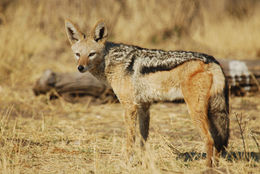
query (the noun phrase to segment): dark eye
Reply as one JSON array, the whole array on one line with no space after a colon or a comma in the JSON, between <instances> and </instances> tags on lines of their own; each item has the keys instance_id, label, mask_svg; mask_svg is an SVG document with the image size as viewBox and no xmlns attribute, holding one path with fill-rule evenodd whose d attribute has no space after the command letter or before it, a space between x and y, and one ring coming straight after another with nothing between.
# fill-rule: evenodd
<instances>
[{"instance_id":1,"label":"dark eye","mask_svg":"<svg viewBox=\"0 0 260 174\"><path fill-rule=\"evenodd\" d=\"M95 52L91 52L89 55L89 57L91 57L95 55L96 53Z\"/></svg>"},{"instance_id":2,"label":"dark eye","mask_svg":"<svg viewBox=\"0 0 260 174\"><path fill-rule=\"evenodd\" d=\"M78 53L74 54L78 57L80 57L80 53Z\"/></svg>"}]
</instances>

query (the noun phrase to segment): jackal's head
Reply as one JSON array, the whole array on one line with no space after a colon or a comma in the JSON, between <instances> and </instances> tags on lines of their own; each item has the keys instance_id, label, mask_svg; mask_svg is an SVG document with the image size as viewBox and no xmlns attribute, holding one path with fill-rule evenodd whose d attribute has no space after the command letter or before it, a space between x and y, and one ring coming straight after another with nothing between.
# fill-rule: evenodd
<instances>
[{"instance_id":1,"label":"jackal's head","mask_svg":"<svg viewBox=\"0 0 260 174\"><path fill-rule=\"evenodd\" d=\"M78 63L78 70L83 73L84 72L93 69L102 63L104 57L105 49L105 43L107 39L107 29L104 22L102 21L97 22L96 24L89 35L86 35L79 30L78 26L74 24L70 21L69 20L65 20L65 26L67 35L70 42L72 46L71 47L76 58Z\"/></svg>"}]
</instances>

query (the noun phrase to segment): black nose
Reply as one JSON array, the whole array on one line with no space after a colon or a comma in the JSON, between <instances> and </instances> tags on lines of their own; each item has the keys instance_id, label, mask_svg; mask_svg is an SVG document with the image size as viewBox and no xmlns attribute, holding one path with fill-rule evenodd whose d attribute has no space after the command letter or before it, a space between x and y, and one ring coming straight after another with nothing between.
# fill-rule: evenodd
<instances>
[{"instance_id":1,"label":"black nose","mask_svg":"<svg viewBox=\"0 0 260 174\"><path fill-rule=\"evenodd\" d=\"M84 66L80 65L79 64L78 69L81 73L84 69Z\"/></svg>"}]
</instances>

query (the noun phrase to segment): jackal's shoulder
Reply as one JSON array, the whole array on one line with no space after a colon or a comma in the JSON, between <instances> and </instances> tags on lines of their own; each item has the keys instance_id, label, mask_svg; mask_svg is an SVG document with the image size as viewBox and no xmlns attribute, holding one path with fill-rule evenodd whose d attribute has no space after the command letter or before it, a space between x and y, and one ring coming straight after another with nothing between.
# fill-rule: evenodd
<instances>
[{"instance_id":1,"label":"jackal's shoulder","mask_svg":"<svg viewBox=\"0 0 260 174\"><path fill-rule=\"evenodd\" d=\"M146 74L155 72L160 71L165 71L170 70L188 61L194 60L198 60L203 62L207 64L210 63L215 63L219 64L214 57L206 54L195 52L177 50L179 51L168 51L157 49L150 49L138 47L133 45L119 44L110 43L109 54L109 58L112 63L116 64L120 63L124 64L126 73L132 73L137 70L142 74Z\"/></svg>"}]
</instances>

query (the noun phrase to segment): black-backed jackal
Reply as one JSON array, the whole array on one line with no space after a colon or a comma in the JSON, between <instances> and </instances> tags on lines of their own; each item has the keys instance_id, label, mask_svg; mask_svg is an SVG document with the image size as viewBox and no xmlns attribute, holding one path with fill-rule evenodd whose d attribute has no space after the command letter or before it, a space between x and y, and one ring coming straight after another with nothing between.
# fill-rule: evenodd
<instances>
[{"instance_id":1,"label":"black-backed jackal","mask_svg":"<svg viewBox=\"0 0 260 174\"><path fill-rule=\"evenodd\" d=\"M88 71L111 87L119 99L125 110L125 117L127 132L127 150L129 155L135 140L135 128L137 117L139 121L139 127L142 138L142 144L147 140L149 132L149 123L150 117L149 110L150 106L154 101L171 100L179 98L184 98L188 108L189 113L193 120L200 129L206 140L207 160L207 166L212 166L213 158L213 147L215 147L215 156L218 156L221 151L224 150L228 143L229 133L229 100L227 82L221 67L217 61L211 56L201 53L181 51L172 51L154 50L142 48L133 45L119 44L107 41L108 33L105 23L102 21L97 22L90 34L86 35L81 32L77 26L67 19L65 23L66 32L72 47L73 52L78 62L78 69L81 73Z\"/></svg>"}]
</instances>

